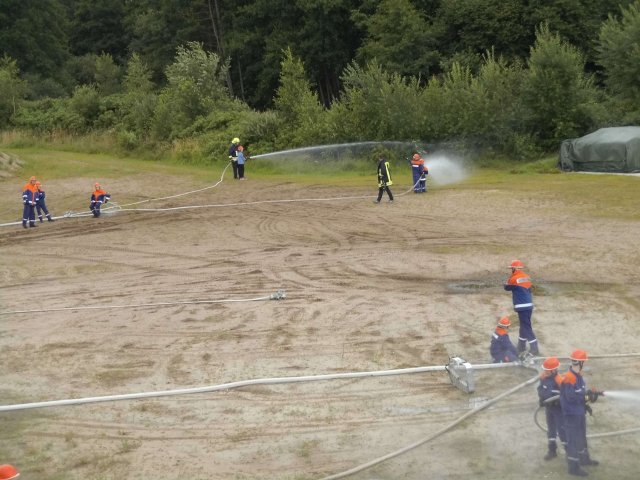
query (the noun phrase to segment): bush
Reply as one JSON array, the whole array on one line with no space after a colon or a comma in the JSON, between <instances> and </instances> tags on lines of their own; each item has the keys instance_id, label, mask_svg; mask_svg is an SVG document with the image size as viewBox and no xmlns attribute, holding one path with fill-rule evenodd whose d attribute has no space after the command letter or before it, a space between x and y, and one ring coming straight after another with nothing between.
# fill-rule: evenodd
<instances>
[{"instance_id":1,"label":"bush","mask_svg":"<svg viewBox=\"0 0 640 480\"><path fill-rule=\"evenodd\" d=\"M132 151L136 149L139 145L139 140L135 132L127 130L119 130L116 135L117 145L127 151Z\"/></svg>"}]
</instances>

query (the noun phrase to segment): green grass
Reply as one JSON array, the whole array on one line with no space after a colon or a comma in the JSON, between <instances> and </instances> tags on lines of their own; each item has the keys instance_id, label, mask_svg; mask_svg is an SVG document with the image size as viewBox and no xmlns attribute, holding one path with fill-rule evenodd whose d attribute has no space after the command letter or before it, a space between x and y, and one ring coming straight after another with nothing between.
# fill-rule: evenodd
<instances>
[{"instance_id":1,"label":"green grass","mask_svg":"<svg viewBox=\"0 0 640 480\"><path fill-rule=\"evenodd\" d=\"M496 189L513 193L514 201L518 201L518 194L536 195L540 198L569 206L595 217L607 217L634 220L640 219L640 178L636 176L598 175L559 172L555 167L557 157L551 156L537 161L526 163L509 161L502 159L484 160L481 165L474 168L471 175L463 182L433 189L460 190L487 190ZM19 148L0 145L0 150L18 156L24 165L14 173L20 184L33 174L45 180L83 177L93 179L108 178L119 178L149 173L188 177L211 180L217 178L227 164L224 159L207 166L181 163L177 160L150 160L99 153L80 153L64 150L34 146ZM296 182L304 185L313 184L343 187L365 187L375 189L377 184L374 161L333 159L321 162L297 159L257 159L248 161L246 169L247 177L282 182ZM391 167L396 185L406 185L411 183L411 170L400 163ZM227 178L232 174L228 169Z\"/></svg>"},{"instance_id":2,"label":"green grass","mask_svg":"<svg viewBox=\"0 0 640 480\"><path fill-rule=\"evenodd\" d=\"M212 167L185 165L170 161L154 161L104 154L79 153L61 150L54 150L37 147L17 148L4 148L0 145L0 150L16 156L22 161L23 165L16 173L25 179L34 174L41 178L51 179L84 177L97 178L111 177L115 178L144 173L153 173L196 176L211 175Z\"/></svg>"}]
</instances>

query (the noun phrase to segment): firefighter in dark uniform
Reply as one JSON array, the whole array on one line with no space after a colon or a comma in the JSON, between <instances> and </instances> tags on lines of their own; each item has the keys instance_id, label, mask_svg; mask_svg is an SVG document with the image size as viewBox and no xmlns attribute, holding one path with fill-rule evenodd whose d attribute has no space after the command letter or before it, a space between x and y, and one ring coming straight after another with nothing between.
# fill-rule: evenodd
<instances>
[{"instance_id":1,"label":"firefighter in dark uniform","mask_svg":"<svg viewBox=\"0 0 640 480\"><path fill-rule=\"evenodd\" d=\"M495 330L491 337L490 352L493 363L507 363L517 361L518 359L517 351L508 334L508 329L511 324L508 317L504 316L499 320Z\"/></svg>"},{"instance_id":2,"label":"firefighter in dark uniform","mask_svg":"<svg viewBox=\"0 0 640 480\"><path fill-rule=\"evenodd\" d=\"M384 192L386 191L388 195L390 204L393 202L393 195L389 187L389 186L393 184L390 171L390 165L384 156L380 156L377 169L378 183L379 190L378 192L378 196L374 203L380 203Z\"/></svg>"},{"instance_id":3,"label":"firefighter in dark uniform","mask_svg":"<svg viewBox=\"0 0 640 480\"><path fill-rule=\"evenodd\" d=\"M591 412L591 408L587 403L587 399L595 403L600 392L592 391L588 392L582 374L584 363L587 359L587 353L582 350L575 350L570 356L571 366L563 378L560 390L560 398L567 443L567 451L568 471L571 475L584 477L589 475L581 466L597 466L599 462L590 458L586 436L586 413Z\"/></svg>"},{"instance_id":4,"label":"firefighter in dark uniform","mask_svg":"<svg viewBox=\"0 0 640 480\"><path fill-rule=\"evenodd\" d=\"M47 208L45 200L46 195L44 190L42 190L41 182L37 181L36 184L37 190L35 198L37 212L38 218L41 223L43 222L43 212L50 223L51 222L55 221L52 217Z\"/></svg>"},{"instance_id":5,"label":"firefighter in dark uniform","mask_svg":"<svg viewBox=\"0 0 640 480\"><path fill-rule=\"evenodd\" d=\"M418 153L413 155L411 162L413 181L413 185L414 193L426 193L426 175L428 175L428 169L424 163L424 161Z\"/></svg>"},{"instance_id":6,"label":"firefighter in dark uniform","mask_svg":"<svg viewBox=\"0 0 640 480\"><path fill-rule=\"evenodd\" d=\"M35 211L37 187L36 186L36 177L32 176L27 184L23 187L22 198L24 207L23 208L22 226L27 229L27 222L29 223L29 227L36 227L35 220Z\"/></svg>"},{"instance_id":7,"label":"firefighter in dark uniform","mask_svg":"<svg viewBox=\"0 0 640 480\"><path fill-rule=\"evenodd\" d=\"M234 137L228 150L229 160L232 166L233 173L234 179L239 179L238 165L237 160L237 150L240 143L240 139L238 137Z\"/></svg>"},{"instance_id":8,"label":"firefighter in dark uniform","mask_svg":"<svg viewBox=\"0 0 640 480\"><path fill-rule=\"evenodd\" d=\"M522 262L516 259L512 261L510 266L512 274L504 284L504 289L512 292L512 297L514 308L518 315L520 325L517 349L519 354L525 352L527 343L529 346L529 350L532 355L539 355L539 350L538 341L532 328L532 324L531 320L533 308L532 291L531 293L532 285L530 277L523 270L524 266Z\"/></svg>"},{"instance_id":9,"label":"firefighter in dark uniform","mask_svg":"<svg viewBox=\"0 0 640 480\"><path fill-rule=\"evenodd\" d=\"M542 364L542 371L540 375L540 381L537 389L540 406L545 408L547 431L548 451L544 458L546 460L550 460L557 457L557 438L558 436L566 451L566 439L565 435L563 415L560 403L560 388L563 378L558 372L560 363L557 357L548 357Z\"/></svg>"}]
</instances>

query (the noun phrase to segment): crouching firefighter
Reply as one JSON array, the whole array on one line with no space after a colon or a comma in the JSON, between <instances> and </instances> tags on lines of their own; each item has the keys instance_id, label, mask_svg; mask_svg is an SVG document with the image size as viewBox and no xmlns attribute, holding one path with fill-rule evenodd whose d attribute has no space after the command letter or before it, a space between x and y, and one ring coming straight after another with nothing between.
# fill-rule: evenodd
<instances>
[{"instance_id":1,"label":"crouching firefighter","mask_svg":"<svg viewBox=\"0 0 640 480\"><path fill-rule=\"evenodd\" d=\"M509 337L508 330L511 324L508 317L504 316L499 320L495 330L491 337L490 352L493 363L506 363L518 361L518 356L516 348Z\"/></svg>"},{"instance_id":2,"label":"crouching firefighter","mask_svg":"<svg viewBox=\"0 0 640 480\"><path fill-rule=\"evenodd\" d=\"M545 408L545 412L547 428L548 451L543 460L550 460L557 457L557 436L566 450L566 440L563 415L560 403L560 388L563 378L558 372L560 364L559 360L555 357L548 357L542 364L542 371L540 375L540 381L537 389L539 400L539 405Z\"/></svg>"},{"instance_id":3,"label":"crouching firefighter","mask_svg":"<svg viewBox=\"0 0 640 480\"><path fill-rule=\"evenodd\" d=\"M582 469L581 466L597 466L599 462L590 458L586 435L586 412L591 413L591 407L587 404L587 400L595 401L600 392L588 393L582 374L584 363L587 359L587 353L582 350L575 350L570 357L572 365L563 378L560 390L560 399L564 420L564 424L567 443L567 457L569 474L582 477L588 476L588 472Z\"/></svg>"},{"instance_id":4,"label":"crouching firefighter","mask_svg":"<svg viewBox=\"0 0 640 480\"><path fill-rule=\"evenodd\" d=\"M106 191L102 189L99 183L95 183L94 187L94 191L91 196L90 210L96 218L100 216L101 212L100 210L102 205L107 203L112 197Z\"/></svg>"}]
</instances>

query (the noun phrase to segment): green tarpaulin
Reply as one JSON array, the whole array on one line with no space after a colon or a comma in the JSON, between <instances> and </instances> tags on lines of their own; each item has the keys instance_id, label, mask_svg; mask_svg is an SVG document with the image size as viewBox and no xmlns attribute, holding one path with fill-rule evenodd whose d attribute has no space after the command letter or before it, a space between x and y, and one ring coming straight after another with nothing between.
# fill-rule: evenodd
<instances>
[{"instance_id":1,"label":"green tarpaulin","mask_svg":"<svg viewBox=\"0 0 640 480\"><path fill-rule=\"evenodd\" d=\"M620 173L635 173L640 172L640 127L628 126L626 127L618 127L604 128L580 138L563 141L561 145L559 166L563 171L613 172Z\"/></svg>"}]
</instances>

